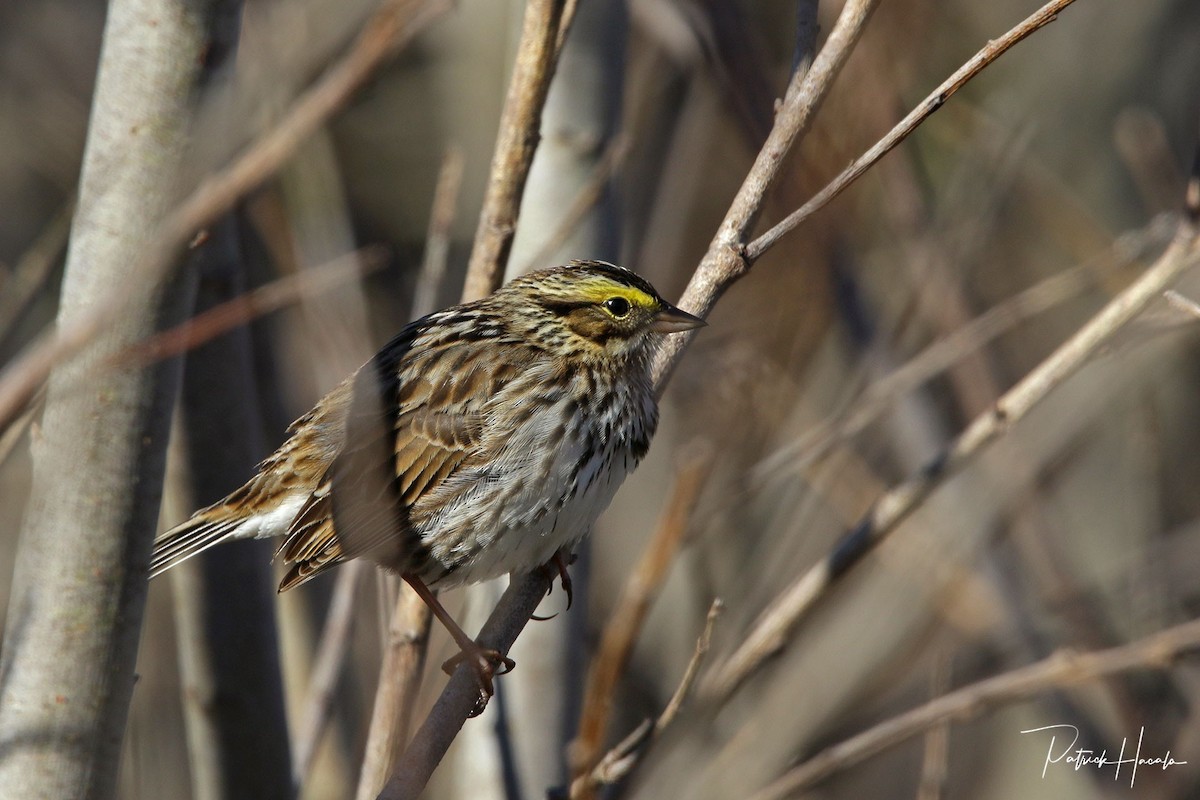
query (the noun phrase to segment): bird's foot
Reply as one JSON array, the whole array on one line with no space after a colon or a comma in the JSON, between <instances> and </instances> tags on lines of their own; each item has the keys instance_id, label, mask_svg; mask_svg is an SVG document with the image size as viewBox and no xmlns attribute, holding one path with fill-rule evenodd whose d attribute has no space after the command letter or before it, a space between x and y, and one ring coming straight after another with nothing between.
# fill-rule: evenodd
<instances>
[{"instance_id":1,"label":"bird's foot","mask_svg":"<svg viewBox=\"0 0 1200 800\"><path fill-rule=\"evenodd\" d=\"M467 663L475 673L480 692L474 708L470 714L473 718L482 713L494 692L494 677L509 673L515 666L515 661L495 649L482 647L471 641L471 646L462 648L460 652L443 663L442 670L451 675L462 663Z\"/></svg>"}]
</instances>

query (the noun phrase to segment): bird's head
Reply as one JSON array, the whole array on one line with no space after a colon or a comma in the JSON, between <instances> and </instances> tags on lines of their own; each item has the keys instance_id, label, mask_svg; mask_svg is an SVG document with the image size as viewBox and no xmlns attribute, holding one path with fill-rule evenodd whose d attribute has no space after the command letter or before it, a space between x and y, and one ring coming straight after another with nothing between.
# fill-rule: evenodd
<instances>
[{"instance_id":1,"label":"bird's head","mask_svg":"<svg viewBox=\"0 0 1200 800\"><path fill-rule=\"evenodd\" d=\"M541 310L537 315L540 335L553 337L555 345L615 357L647 355L655 336L684 331L705 325L703 320L677 308L662 298L650 283L629 269L598 261L574 261L567 265L529 273L510 282L501 293L515 292L531 300Z\"/></svg>"}]
</instances>

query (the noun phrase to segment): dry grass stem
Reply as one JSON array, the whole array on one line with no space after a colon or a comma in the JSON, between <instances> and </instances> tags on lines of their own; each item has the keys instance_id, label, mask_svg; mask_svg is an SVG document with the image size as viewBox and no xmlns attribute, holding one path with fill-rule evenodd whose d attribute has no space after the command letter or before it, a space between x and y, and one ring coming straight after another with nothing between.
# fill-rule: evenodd
<instances>
[{"instance_id":1,"label":"dry grass stem","mask_svg":"<svg viewBox=\"0 0 1200 800\"><path fill-rule=\"evenodd\" d=\"M176 253L201 229L278 171L308 137L338 111L377 68L396 50L450 6L448 0L388 0L366 24L348 53L295 101L279 122L253 143L230 165L208 177L164 219L157 240L147 245L144 258L129 271L131 282L156 284L173 263ZM117 291L75 324L39 338L0 373L0 430L8 425L57 364L75 354L123 310L124 292Z\"/></svg>"},{"instance_id":2,"label":"dry grass stem","mask_svg":"<svg viewBox=\"0 0 1200 800\"><path fill-rule=\"evenodd\" d=\"M976 717L990 709L1027 699L1045 691L1082 684L1131 670L1163 669L1179 658L1200 648L1200 620L1193 620L1123 645L1099 651L1083 652L1061 651L1033 664L969 685L888 720L823 751L787 773L753 796L751 800L780 800L928 729L948 721L962 721Z\"/></svg>"}]
</instances>

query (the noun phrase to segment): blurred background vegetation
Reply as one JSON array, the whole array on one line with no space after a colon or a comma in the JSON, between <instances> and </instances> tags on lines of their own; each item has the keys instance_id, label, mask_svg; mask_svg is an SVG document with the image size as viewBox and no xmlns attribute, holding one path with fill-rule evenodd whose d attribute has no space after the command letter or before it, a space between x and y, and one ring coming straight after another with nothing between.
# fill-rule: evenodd
<instances>
[{"instance_id":1,"label":"blurred background vegetation","mask_svg":"<svg viewBox=\"0 0 1200 800\"><path fill-rule=\"evenodd\" d=\"M1083 0L992 67L837 201L774 249L723 298L672 380L654 450L592 536L584 602L565 613L557 591L542 608L576 633L564 729L547 731L536 758L564 777L578 678L697 441L712 449L713 466L687 523L688 539L660 590L617 691L608 744L662 710L681 678L714 597L724 601L708 663L728 654L771 601L827 552L885 488L916 473L956 433L1083 323L1163 248L1170 229L1161 216L1179 209L1200 114L1200 5L1191 0ZM1162 301L1011 432L1000 446L942 489L793 632L786 647L728 700L699 694L614 797L745 797L825 746L947 690L1068 648L1117 645L1195 616L1200 602L1200 468L1197 405L1200 375L1194 319ZM520 1L462 0L387 65L279 177L241 202L236 217L250 286L315 266L367 244L387 246L383 269L251 324L265 455L295 418L411 318L436 180L448 147L462 152L464 170L437 307L457 301L480 206L521 17ZM609 257L642 273L670 298L680 295L758 149L792 68L796 38L795 3L633 0L599 32L620 75L615 127L601 138L573 137L569 123L542 131L592 156L611 210L586 257ZM903 744L813 787L813 797L1193 797L1200 793L1200 672L1188 661L1169 671L1146 670L1005 707ZM5 0L0 16L0 360L7 363L52 322L106 8L94 0ZM1034 9L1029 0L891 0L882 4L763 213L768 224L795 208L878 138L960 63ZM197 169L266 127L343 47L373 6L367 2L248 0L238 58L235 111L210 114L197 132ZM192 797L171 608L174 587L167 578L152 585L122 769L122 798ZM373 578L359 591L349 666L334 705L334 719L302 796L353 797L379 665L383 602ZM998 336L966 348L914 390L894 393L874 421L817 449L810 438L920 351L1054 275L1071 279L1035 312L1009 305ZM1113 752L1145 725L1146 752L1170 751L1189 765L1139 774L1135 791L1103 771L1042 770L1047 742L1019 731L1059 722L1078 725L1091 748ZM497 707L471 723L426 795L432 798L507 796ZM289 710L299 709L333 578L281 598L278 613ZM7 582L29 483L28 442L10 435L0 456L0 583ZM198 504L181 468L171 469L162 522L172 525ZM435 628L421 708L436 696L451 643ZM552 236L557 222L521 228L516 268ZM533 698L505 704L504 723L518 731ZM523 797L543 797L549 786L516 767ZM821 2L821 31L828 32L841 3ZM1189 275L1177 289L1200 301L1200 280Z\"/></svg>"}]
</instances>

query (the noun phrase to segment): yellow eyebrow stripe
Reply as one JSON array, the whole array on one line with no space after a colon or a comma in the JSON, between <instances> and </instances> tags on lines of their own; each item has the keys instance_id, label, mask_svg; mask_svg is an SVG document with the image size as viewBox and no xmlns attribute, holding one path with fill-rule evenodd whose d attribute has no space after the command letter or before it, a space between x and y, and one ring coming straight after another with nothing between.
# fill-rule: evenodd
<instances>
[{"instance_id":1,"label":"yellow eyebrow stripe","mask_svg":"<svg viewBox=\"0 0 1200 800\"><path fill-rule=\"evenodd\" d=\"M601 303L606 300L615 297L624 297L632 306L651 307L657 305L655 298L643 291L634 287L622 285L600 279L583 282L579 287L580 294L590 302Z\"/></svg>"}]
</instances>

